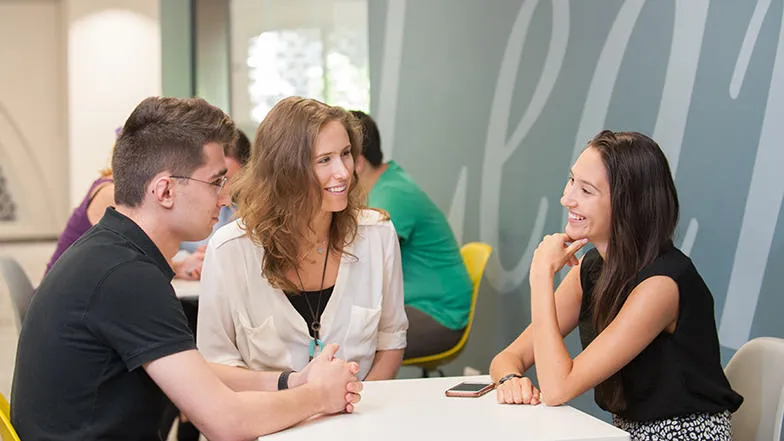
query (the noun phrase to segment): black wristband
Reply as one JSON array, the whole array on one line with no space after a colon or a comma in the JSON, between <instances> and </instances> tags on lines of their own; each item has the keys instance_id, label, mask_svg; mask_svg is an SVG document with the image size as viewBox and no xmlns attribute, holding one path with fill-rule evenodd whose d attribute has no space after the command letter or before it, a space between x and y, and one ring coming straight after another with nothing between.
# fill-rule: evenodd
<instances>
[{"instance_id":1,"label":"black wristband","mask_svg":"<svg viewBox=\"0 0 784 441\"><path fill-rule=\"evenodd\" d=\"M510 373L500 378L497 384L499 386L504 383L504 382L513 378L523 378L523 375L516 373Z\"/></svg>"},{"instance_id":2,"label":"black wristband","mask_svg":"<svg viewBox=\"0 0 784 441\"><path fill-rule=\"evenodd\" d=\"M278 391L288 389L288 381L290 374L296 372L291 369L287 368L286 367L280 374L278 378Z\"/></svg>"}]
</instances>

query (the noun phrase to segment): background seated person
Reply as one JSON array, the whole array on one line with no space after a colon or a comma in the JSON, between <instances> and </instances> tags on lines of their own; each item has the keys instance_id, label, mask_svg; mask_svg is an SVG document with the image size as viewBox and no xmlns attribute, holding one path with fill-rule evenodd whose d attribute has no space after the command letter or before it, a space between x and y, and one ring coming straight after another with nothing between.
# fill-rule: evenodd
<instances>
[{"instance_id":1,"label":"background seated person","mask_svg":"<svg viewBox=\"0 0 784 441\"><path fill-rule=\"evenodd\" d=\"M603 131L593 138L573 166L560 203L569 211L565 232L546 236L535 251L529 274L532 322L516 340L494 358L490 367L491 378L498 383L498 402L559 405L594 387L596 404L613 414L613 424L630 433L632 441L675 439L731 441L730 413L738 409L743 398L731 389L721 366L712 295L689 258L674 246L672 240L679 216L678 196L665 155L654 141L641 133ZM562 339L578 326L584 351L572 360ZM535 363L541 395L522 374ZM555 291L554 275L566 265L574 266ZM574 253L589 241L595 246L578 262Z\"/></svg>"},{"instance_id":2,"label":"background seated person","mask_svg":"<svg viewBox=\"0 0 784 441\"><path fill-rule=\"evenodd\" d=\"M107 207L114 205L114 186L111 167L101 171L98 179L91 184L84 198L79 206L75 207L58 239L56 247L47 265L46 274L50 271L52 266L69 247L89 229L98 222L103 215Z\"/></svg>"},{"instance_id":3,"label":"background seated person","mask_svg":"<svg viewBox=\"0 0 784 441\"><path fill-rule=\"evenodd\" d=\"M369 206L379 208L388 212L397 233L401 250L406 312L409 320L408 339L404 358L412 358L440 353L454 347L462 336L470 310L473 287L454 235L444 215L429 197L400 166L393 161L383 163L383 155L378 128L371 117L360 111L351 111L363 124L363 153L356 165L363 191L367 194Z\"/></svg>"},{"instance_id":4,"label":"background seated person","mask_svg":"<svg viewBox=\"0 0 784 441\"><path fill-rule=\"evenodd\" d=\"M239 219L220 229L209 243L203 270L197 336L199 350L208 360L238 371L259 370L302 369L326 342L341 344L336 356L359 364L358 378L366 380L392 379L399 368L406 342L407 322L404 309L400 253L393 225L381 212L360 207L354 163L361 148L361 133L355 119L347 111L310 99L291 97L277 103L261 123L257 131L250 161L236 185Z\"/></svg>"}]
</instances>

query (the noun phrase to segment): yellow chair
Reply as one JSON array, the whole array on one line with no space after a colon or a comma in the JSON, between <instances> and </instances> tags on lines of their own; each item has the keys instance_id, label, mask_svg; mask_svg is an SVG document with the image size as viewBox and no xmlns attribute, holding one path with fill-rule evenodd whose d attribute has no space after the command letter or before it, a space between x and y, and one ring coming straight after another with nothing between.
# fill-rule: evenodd
<instances>
[{"instance_id":1,"label":"yellow chair","mask_svg":"<svg viewBox=\"0 0 784 441\"><path fill-rule=\"evenodd\" d=\"M411 365L421 367L423 371L423 377L427 377L429 371L437 370L442 377L444 374L440 367L456 358L462 351L466 343L473 323L480 283L488 259L492 251L492 247L486 243L476 242L471 242L463 246L460 251L473 285L473 290L470 310L467 324L461 338L457 344L449 350L436 354L403 360L403 365Z\"/></svg>"},{"instance_id":2,"label":"yellow chair","mask_svg":"<svg viewBox=\"0 0 784 441\"><path fill-rule=\"evenodd\" d=\"M5 441L20 441L18 436L10 421L10 405L4 396L0 393L0 440Z\"/></svg>"},{"instance_id":3,"label":"yellow chair","mask_svg":"<svg viewBox=\"0 0 784 441\"><path fill-rule=\"evenodd\" d=\"M5 398L3 394L0 393L0 413L6 417L10 417L10 405L6 398Z\"/></svg>"}]
</instances>

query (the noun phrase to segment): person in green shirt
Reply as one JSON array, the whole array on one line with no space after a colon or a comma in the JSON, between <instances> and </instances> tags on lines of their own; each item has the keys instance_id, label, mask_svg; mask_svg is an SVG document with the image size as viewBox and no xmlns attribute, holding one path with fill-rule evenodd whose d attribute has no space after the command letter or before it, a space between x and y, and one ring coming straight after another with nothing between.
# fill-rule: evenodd
<instances>
[{"instance_id":1,"label":"person in green shirt","mask_svg":"<svg viewBox=\"0 0 784 441\"><path fill-rule=\"evenodd\" d=\"M437 206L403 169L393 161L384 163L379 132L373 119L362 111L351 111L363 126L363 155L359 157L356 168L359 176L359 184L367 195L367 206L386 210L389 214L399 239L401 252L404 284L405 308L409 320L408 337L404 358L414 358L438 353L449 349L459 342L468 320L473 287L454 235L444 215Z\"/></svg>"}]
</instances>

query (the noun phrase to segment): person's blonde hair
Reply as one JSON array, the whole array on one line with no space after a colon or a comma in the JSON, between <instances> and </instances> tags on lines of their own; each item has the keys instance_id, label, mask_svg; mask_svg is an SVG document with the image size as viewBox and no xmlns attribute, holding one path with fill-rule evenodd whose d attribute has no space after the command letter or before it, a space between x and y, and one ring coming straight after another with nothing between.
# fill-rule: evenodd
<instances>
[{"instance_id":1,"label":"person's blonde hair","mask_svg":"<svg viewBox=\"0 0 784 441\"><path fill-rule=\"evenodd\" d=\"M116 140L120 137L122 127L115 128L115 145L113 145L109 157L107 165L99 171L100 178L107 178L112 176L113 172L111 166L111 157L113 156L114 148L116 144Z\"/></svg>"},{"instance_id":2,"label":"person's blonde hair","mask_svg":"<svg viewBox=\"0 0 784 441\"><path fill-rule=\"evenodd\" d=\"M351 144L351 155L355 162L361 153L362 139L361 127L355 117L340 107L331 106L316 100L290 96L278 102L270 111L258 127L253 145L249 162L233 187L238 208L237 216L243 220L241 224L252 241L263 248L262 273L273 287L289 291L300 291L286 276L286 271L299 267L299 245L312 229L311 223L321 208L322 198L321 186L313 168L313 149L320 130L331 121L339 121L346 130ZM327 250L341 252L354 241L357 233L357 218L362 207L358 189L358 175L354 170L348 192L348 204L343 211L333 213Z\"/></svg>"},{"instance_id":3,"label":"person's blonde hair","mask_svg":"<svg viewBox=\"0 0 784 441\"><path fill-rule=\"evenodd\" d=\"M111 177L113 173L111 167L107 167L100 170L99 171L99 177L102 178L106 178Z\"/></svg>"}]
</instances>

